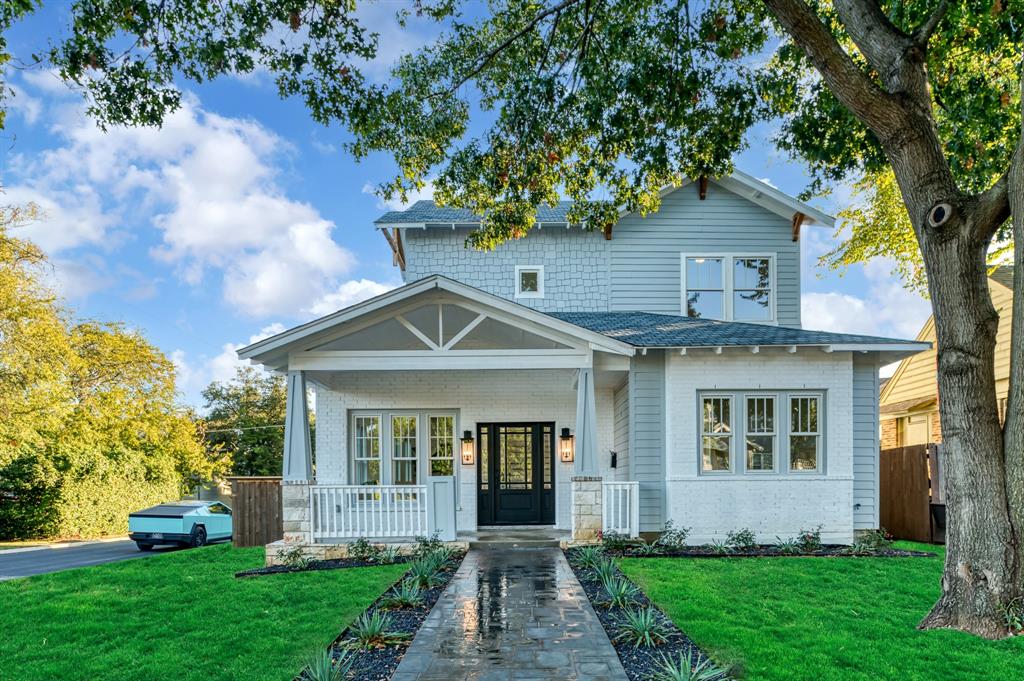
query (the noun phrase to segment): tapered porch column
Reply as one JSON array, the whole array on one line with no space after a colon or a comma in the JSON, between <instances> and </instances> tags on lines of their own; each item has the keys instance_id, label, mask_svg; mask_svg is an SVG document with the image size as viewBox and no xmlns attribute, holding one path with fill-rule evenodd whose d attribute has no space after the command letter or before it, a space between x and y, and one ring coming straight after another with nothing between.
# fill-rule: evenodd
<instances>
[{"instance_id":1,"label":"tapered porch column","mask_svg":"<svg viewBox=\"0 0 1024 681\"><path fill-rule=\"evenodd\" d=\"M283 465L283 481L292 481L311 482L313 477L305 376L303 371L291 370L288 374Z\"/></svg>"},{"instance_id":2,"label":"tapered porch column","mask_svg":"<svg viewBox=\"0 0 1024 681\"><path fill-rule=\"evenodd\" d=\"M581 368L577 378L577 404L574 471L571 481L572 505L571 519L572 523L572 540L580 542L596 541L603 522L602 478L598 475L596 412L593 369Z\"/></svg>"},{"instance_id":3,"label":"tapered porch column","mask_svg":"<svg viewBox=\"0 0 1024 681\"><path fill-rule=\"evenodd\" d=\"M305 376L303 371L293 370L288 373L282 479L282 505L283 537L286 542L311 545L312 539L309 512L310 494L313 477Z\"/></svg>"}]
</instances>

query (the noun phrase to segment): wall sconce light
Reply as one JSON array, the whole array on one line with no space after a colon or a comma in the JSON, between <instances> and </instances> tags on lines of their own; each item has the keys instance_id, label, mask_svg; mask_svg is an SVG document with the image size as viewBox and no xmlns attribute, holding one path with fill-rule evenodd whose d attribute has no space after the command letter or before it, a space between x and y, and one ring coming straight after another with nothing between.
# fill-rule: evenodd
<instances>
[{"instance_id":1,"label":"wall sconce light","mask_svg":"<svg viewBox=\"0 0 1024 681\"><path fill-rule=\"evenodd\" d=\"M575 449L575 437L570 432L569 428L562 428L560 438L560 460L565 463L570 463L574 461Z\"/></svg>"},{"instance_id":2,"label":"wall sconce light","mask_svg":"<svg viewBox=\"0 0 1024 681\"><path fill-rule=\"evenodd\" d=\"M610 452L611 457L610 466L613 470L617 468L617 452L613 451Z\"/></svg>"},{"instance_id":3,"label":"wall sconce light","mask_svg":"<svg viewBox=\"0 0 1024 681\"><path fill-rule=\"evenodd\" d=\"M461 454L462 464L469 466L474 465L475 461L475 452L474 439L471 430L465 430L462 438L461 439Z\"/></svg>"}]
</instances>

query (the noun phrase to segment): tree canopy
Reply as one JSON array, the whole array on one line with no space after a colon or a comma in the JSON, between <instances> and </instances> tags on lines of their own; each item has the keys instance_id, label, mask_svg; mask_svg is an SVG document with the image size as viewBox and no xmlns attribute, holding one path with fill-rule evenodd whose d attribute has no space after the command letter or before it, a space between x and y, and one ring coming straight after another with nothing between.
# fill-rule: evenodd
<instances>
[{"instance_id":1,"label":"tree canopy","mask_svg":"<svg viewBox=\"0 0 1024 681\"><path fill-rule=\"evenodd\" d=\"M207 480L217 473L219 462L208 456L202 445L195 416L176 404L174 365L138 332L118 324L73 319L60 305L45 281L46 256L32 243L11 236L12 228L35 216L35 209L0 208L0 537L93 536L126 530L128 512L154 503L176 499L197 480Z\"/></svg>"}]
</instances>

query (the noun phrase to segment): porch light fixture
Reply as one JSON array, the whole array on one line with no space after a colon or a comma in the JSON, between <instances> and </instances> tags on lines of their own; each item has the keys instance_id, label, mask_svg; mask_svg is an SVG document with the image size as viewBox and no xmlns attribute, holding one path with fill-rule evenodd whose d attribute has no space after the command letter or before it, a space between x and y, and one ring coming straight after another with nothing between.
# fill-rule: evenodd
<instances>
[{"instance_id":1,"label":"porch light fixture","mask_svg":"<svg viewBox=\"0 0 1024 681\"><path fill-rule=\"evenodd\" d=\"M471 430L465 430L462 438L461 439L461 454L462 464L469 466L474 465L475 461L475 449L473 436Z\"/></svg>"},{"instance_id":2,"label":"porch light fixture","mask_svg":"<svg viewBox=\"0 0 1024 681\"><path fill-rule=\"evenodd\" d=\"M575 437L570 432L569 428L562 428L560 438L560 458L563 463L571 463L574 461L575 449Z\"/></svg>"}]
</instances>

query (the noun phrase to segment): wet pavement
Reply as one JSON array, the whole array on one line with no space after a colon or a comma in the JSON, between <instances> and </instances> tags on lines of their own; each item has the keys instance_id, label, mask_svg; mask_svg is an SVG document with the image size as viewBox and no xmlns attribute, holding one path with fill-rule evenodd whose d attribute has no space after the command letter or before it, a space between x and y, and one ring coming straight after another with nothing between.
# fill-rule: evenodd
<instances>
[{"instance_id":1,"label":"wet pavement","mask_svg":"<svg viewBox=\"0 0 1024 681\"><path fill-rule=\"evenodd\" d=\"M391 681L458 681L462 679L524 681L551 679L569 680L618 681L627 678L602 626L560 549L547 548L471 550L444 594L436 604L393 676Z\"/></svg>"}]
</instances>

